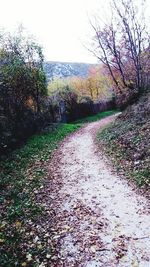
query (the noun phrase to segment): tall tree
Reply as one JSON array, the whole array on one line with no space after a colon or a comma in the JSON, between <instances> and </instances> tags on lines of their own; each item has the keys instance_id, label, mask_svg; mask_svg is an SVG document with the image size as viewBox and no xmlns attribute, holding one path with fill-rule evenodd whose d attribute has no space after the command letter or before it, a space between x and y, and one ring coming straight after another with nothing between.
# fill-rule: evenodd
<instances>
[{"instance_id":1,"label":"tall tree","mask_svg":"<svg viewBox=\"0 0 150 267\"><path fill-rule=\"evenodd\" d=\"M40 111L40 96L47 95L46 86L46 77L43 70L43 56L41 47L35 43L32 39L23 35L22 31L19 30L15 36L11 36L10 34L2 34L0 37L0 66L1 86L1 90L0 90L2 105L7 107L7 111L11 112L19 106L20 108L25 106L29 98L33 99L35 110Z\"/></svg>"},{"instance_id":2,"label":"tall tree","mask_svg":"<svg viewBox=\"0 0 150 267\"><path fill-rule=\"evenodd\" d=\"M137 89L139 92L144 89L146 85L145 83L144 74L145 70L144 66L148 61L148 57L143 58L143 54L145 54L146 49L148 45L149 39L146 29L143 12L143 5L138 8L133 0L111 0L112 18L110 22L106 23L101 28L98 18L96 19L95 23L90 22L95 34L93 40L93 48L91 50L94 55L103 63L108 70L117 89L121 94L122 88L128 88L131 90Z\"/></svg>"}]
</instances>

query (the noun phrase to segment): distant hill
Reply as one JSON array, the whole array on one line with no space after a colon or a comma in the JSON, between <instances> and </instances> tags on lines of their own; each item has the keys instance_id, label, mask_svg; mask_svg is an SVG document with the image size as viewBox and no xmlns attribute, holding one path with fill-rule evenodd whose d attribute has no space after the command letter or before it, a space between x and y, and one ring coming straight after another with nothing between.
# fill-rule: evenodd
<instances>
[{"instance_id":1,"label":"distant hill","mask_svg":"<svg viewBox=\"0 0 150 267\"><path fill-rule=\"evenodd\" d=\"M50 61L44 63L44 70L45 70L48 81L50 81L57 78L64 78L71 77L75 76L85 78L83 77L87 77L88 73L89 67L96 65L94 64L82 63L78 63L60 62L56 62Z\"/></svg>"}]
</instances>

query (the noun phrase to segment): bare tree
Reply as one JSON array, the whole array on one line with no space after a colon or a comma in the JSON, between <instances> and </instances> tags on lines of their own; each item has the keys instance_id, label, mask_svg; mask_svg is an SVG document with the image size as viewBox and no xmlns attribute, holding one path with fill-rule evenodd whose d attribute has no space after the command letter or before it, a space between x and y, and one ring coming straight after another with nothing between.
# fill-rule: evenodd
<instances>
[{"instance_id":1,"label":"bare tree","mask_svg":"<svg viewBox=\"0 0 150 267\"><path fill-rule=\"evenodd\" d=\"M145 86L144 71L144 65L148 62L148 57L143 60L143 54L145 54L146 48L148 45L149 40L148 35L146 32L146 28L143 13L139 14L137 7L132 0L111 0L112 18L109 23L105 23L101 29L99 20L95 18L95 22L90 22L93 29L95 33L93 40L93 45L91 50L94 55L106 66L112 78L115 85L120 92L122 88L137 89L139 93ZM148 55L148 49L147 52Z\"/></svg>"}]
</instances>

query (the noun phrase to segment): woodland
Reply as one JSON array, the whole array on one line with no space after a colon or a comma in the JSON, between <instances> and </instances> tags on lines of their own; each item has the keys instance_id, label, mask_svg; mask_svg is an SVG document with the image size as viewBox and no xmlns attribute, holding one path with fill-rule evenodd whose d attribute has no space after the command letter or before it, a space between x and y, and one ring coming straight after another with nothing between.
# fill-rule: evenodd
<instances>
[{"instance_id":1,"label":"woodland","mask_svg":"<svg viewBox=\"0 0 150 267\"><path fill-rule=\"evenodd\" d=\"M137 7L134 1L122 0L117 1L111 0L112 18L108 21L102 23L102 18L97 15L89 19L89 25L93 30L93 37L87 49L97 58L98 64L89 67L87 77L76 76L70 77L55 77L48 81L44 66L44 58L41 46L31 37L25 35L20 26L15 35L0 30L0 191L0 241L1 247L0 266L10 267L17 266L36 266L40 267L49 266L53 267L66 266L111 266L103 261L103 265L88 265L86 255L87 244L83 245L79 259L75 258L73 251L68 254L58 254L61 249L61 242L59 238L72 229L72 226L66 226L64 220L67 216L51 203L55 199L57 204L63 202L63 198L60 194L64 177L59 171L62 166L66 165L66 173L70 171L65 159L68 149L68 164L74 166L79 160L79 167L84 167L84 162L80 165L81 157L75 159L73 163L69 161L73 157L76 145L78 145L78 134L85 134L85 142L89 142L89 149L96 149L92 146L88 132L94 138L98 150L106 156L117 174L125 177L139 193L149 200L150 174L150 151L149 147L150 137L150 39L147 23L144 16L144 3ZM127 250L125 246L127 240L120 233L118 249L115 256L114 266L134 266L132 265L119 265L119 260L123 258ZM84 207L77 202L74 212L81 221L87 216L95 216ZM88 255L88 261L92 257L98 258L96 252L98 244L91 241L90 246L94 247ZM87 165L93 162L94 155L86 146L87 152ZM77 143L72 142L71 136L76 136ZM78 149L85 145L82 138ZM65 224L64 228L58 225L61 221ZM88 156L93 155L90 162ZM85 259L81 256L85 251ZM147 265L133 265L137 266L149 266ZM106 251L102 246L101 251ZM74 172L70 172L72 178ZM96 157L97 166L99 161ZM103 227L107 225L104 221ZM85 154L80 150L81 155ZM80 171L77 176L80 177ZM66 199L69 193L65 195Z\"/></svg>"}]
</instances>

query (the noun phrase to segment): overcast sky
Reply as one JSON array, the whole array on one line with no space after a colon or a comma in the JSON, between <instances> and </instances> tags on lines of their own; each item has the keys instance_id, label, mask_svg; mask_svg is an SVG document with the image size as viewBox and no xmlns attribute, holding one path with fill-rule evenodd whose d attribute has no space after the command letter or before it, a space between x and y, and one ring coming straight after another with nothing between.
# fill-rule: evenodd
<instances>
[{"instance_id":1,"label":"overcast sky","mask_svg":"<svg viewBox=\"0 0 150 267\"><path fill-rule=\"evenodd\" d=\"M84 48L83 43L89 42L92 31L88 20L88 16L91 17L96 11L103 16L108 12L108 0L0 0L0 7L1 11L0 20L0 26L11 32L21 23L29 32L35 36L37 40L43 47L46 60L73 62L96 62L96 59ZM148 8L146 13L150 13L150 7L148 12Z\"/></svg>"}]
</instances>

